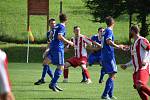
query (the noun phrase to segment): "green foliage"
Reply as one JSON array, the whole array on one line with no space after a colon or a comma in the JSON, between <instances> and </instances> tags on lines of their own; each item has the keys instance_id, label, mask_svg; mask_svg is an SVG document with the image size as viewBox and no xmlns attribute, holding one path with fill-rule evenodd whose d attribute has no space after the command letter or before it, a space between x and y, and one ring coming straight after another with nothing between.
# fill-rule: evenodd
<instances>
[{"instance_id":1,"label":"green foliage","mask_svg":"<svg viewBox=\"0 0 150 100\"><path fill-rule=\"evenodd\" d=\"M132 14L137 14L137 23L138 21L141 25L141 32L140 32L143 37L144 35L144 37L148 35L149 29L148 30L149 26L149 22L147 21L148 19L147 20L149 13L150 15L150 1L148 0L143 0L145 1L141 0L85 0L86 6L91 10L91 14L93 15L96 22L98 21L99 22L104 22L106 17L108 16L112 16L112 17L116 18L123 14L134 15Z\"/></svg>"}]
</instances>

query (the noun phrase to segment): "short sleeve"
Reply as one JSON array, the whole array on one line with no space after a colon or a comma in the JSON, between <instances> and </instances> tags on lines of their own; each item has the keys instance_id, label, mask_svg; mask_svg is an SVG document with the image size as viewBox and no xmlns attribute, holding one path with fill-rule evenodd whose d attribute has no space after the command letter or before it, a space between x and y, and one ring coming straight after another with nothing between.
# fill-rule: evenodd
<instances>
[{"instance_id":1,"label":"short sleeve","mask_svg":"<svg viewBox=\"0 0 150 100\"><path fill-rule=\"evenodd\" d=\"M105 34L106 34L105 37L106 40L111 39L109 40L113 40L113 32L111 30L107 30Z\"/></svg>"},{"instance_id":2,"label":"short sleeve","mask_svg":"<svg viewBox=\"0 0 150 100\"><path fill-rule=\"evenodd\" d=\"M61 26L60 26L58 30L58 34L64 35L65 29L65 27Z\"/></svg>"},{"instance_id":3,"label":"short sleeve","mask_svg":"<svg viewBox=\"0 0 150 100\"><path fill-rule=\"evenodd\" d=\"M141 39L141 43L142 47L146 50L150 50L150 45L148 40L144 38L145 39Z\"/></svg>"}]
</instances>

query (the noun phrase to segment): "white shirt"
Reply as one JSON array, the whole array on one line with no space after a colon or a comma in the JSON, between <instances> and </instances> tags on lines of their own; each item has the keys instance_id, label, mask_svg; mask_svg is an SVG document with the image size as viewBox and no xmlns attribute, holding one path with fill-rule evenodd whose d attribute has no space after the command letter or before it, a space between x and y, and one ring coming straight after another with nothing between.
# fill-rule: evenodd
<instances>
[{"instance_id":1,"label":"white shirt","mask_svg":"<svg viewBox=\"0 0 150 100\"><path fill-rule=\"evenodd\" d=\"M0 94L7 93L11 91L9 79L7 67L7 58L6 53L1 50L0 51Z\"/></svg>"}]
</instances>

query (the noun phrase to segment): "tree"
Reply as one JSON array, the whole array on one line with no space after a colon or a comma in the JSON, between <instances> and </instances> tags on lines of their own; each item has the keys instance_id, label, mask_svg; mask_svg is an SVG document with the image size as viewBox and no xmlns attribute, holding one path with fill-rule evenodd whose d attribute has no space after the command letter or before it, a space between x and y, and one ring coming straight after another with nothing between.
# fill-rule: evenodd
<instances>
[{"instance_id":1,"label":"tree","mask_svg":"<svg viewBox=\"0 0 150 100\"><path fill-rule=\"evenodd\" d=\"M130 17L130 24L131 22L132 16L133 14L137 14L137 18L136 16L137 22L141 24L141 32L140 32L143 37L144 35L144 37L148 35L149 29L148 31L149 25L147 18L150 13L150 0L85 0L86 4L86 8L87 6L91 11L91 13L94 17L94 21L99 22L104 22L105 18L105 17L110 16L114 17L115 18L116 18L123 14L128 14Z\"/></svg>"}]
</instances>

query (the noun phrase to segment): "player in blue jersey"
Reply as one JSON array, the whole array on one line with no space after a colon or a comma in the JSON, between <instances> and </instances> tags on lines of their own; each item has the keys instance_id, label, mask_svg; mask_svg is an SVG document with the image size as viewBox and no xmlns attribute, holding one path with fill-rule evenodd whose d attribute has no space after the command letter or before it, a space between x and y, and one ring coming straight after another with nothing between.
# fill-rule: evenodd
<instances>
[{"instance_id":1,"label":"player in blue jersey","mask_svg":"<svg viewBox=\"0 0 150 100\"><path fill-rule=\"evenodd\" d=\"M64 42L68 43L69 45L73 46L73 42L70 41L65 38L66 33L66 29L65 27L67 20L67 16L65 14L61 14L59 15L60 23L55 26L52 39L50 43L50 49L49 53L51 54L51 63L57 66L57 67L54 73L54 76L51 81L49 85L49 88L56 92L61 91L62 91L62 89L58 87L57 82L59 78L62 73L64 66Z\"/></svg>"},{"instance_id":2,"label":"player in blue jersey","mask_svg":"<svg viewBox=\"0 0 150 100\"><path fill-rule=\"evenodd\" d=\"M91 52L88 57L88 65L91 66L95 63L97 63L101 65L101 48L100 48L95 45L94 44L93 48L90 48ZM91 39L92 40L100 44L101 44L101 36L104 30L101 26L99 29L98 27L98 33L97 34L92 36ZM105 72L103 68L101 68L100 74L99 83L102 83L103 82L103 78L105 74ZM83 72L82 73L83 78L81 82L86 82L87 79Z\"/></svg>"},{"instance_id":3,"label":"player in blue jersey","mask_svg":"<svg viewBox=\"0 0 150 100\"><path fill-rule=\"evenodd\" d=\"M124 47L123 45L118 45L114 43L114 38L113 29L115 22L113 18L111 17L107 17L106 20L107 27L103 33L102 36L102 41L101 45L102 45L101 53L102 59L102 65L106 73L107 74L109 75L108 79L107 79L104 91L101 97L101 99L106 99L108 100L113 99L117 99L114 95L113 97L114 83L115 75L117 72L117 68L115 59L114 48L121 49L122 49L123 51Z\"/></svg>"},{"instance_id":4,"label":"player in blue jersey","mask_svg":"<svg viewBox=\"0 0 150 100\"><path fill-rule=\"evenodd\" d=\"M36 85L40 85L45 83L45 79L46 73L52 78L53 78L53 73L49 66L49 61L51 60L51 56L52 55L48 54L48 51L51 49L49 47L52 35L53 35L53 31L56 24L56 23L55 19L52 18L50 19L49 20L50 31L48 31L46 35L47 35L47 41L48 45L46 50L45 51L43 55L44 60L43 61L43 68L42 72L41 79L34 83Z\"/></svg>"}]
</instances>

